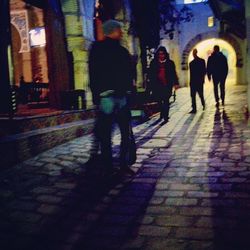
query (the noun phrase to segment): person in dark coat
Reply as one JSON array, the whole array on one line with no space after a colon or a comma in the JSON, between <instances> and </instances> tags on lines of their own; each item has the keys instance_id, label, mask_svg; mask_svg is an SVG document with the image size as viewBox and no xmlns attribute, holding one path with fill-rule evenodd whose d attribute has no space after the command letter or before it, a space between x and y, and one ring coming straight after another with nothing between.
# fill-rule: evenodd
<instances>
[{"instance_id":1,"label":"person in dark coat","mask_svg":"<svg viewBox=\"0 0 250 250\"><path fill-rule=\"evenodd\" d=\"M113 120L116 120L120 128L121 134L120 162L121 170L125 171L129 169L127 164L126 157L128 151L130 122L130 112L127 95L132 89L133 77L131 57L127 49L120 45L120 40L122 37L121 23L114 20L108 20L103 25L103 29L105 37L104 41L97 41L93 43L89 55L89 68L90 86L92 93L94 104L98 105L99 108L97 120L97 137L100 141L102 159L105 164L105 174L112 174L113 172L112 149L111 136Z\"/></svg>"},{"instance_id":2,"label":"person in dark coat","mask_svg":"<svg viewBox=\"0 0 250 250\"><path fill-rule=\"evenodd\" d=\"M149 79L150 87L152 90L153 94L157 100L159 104L160 110L160 120L165 120L160 124L162 125L166 124L169 119L169 109L170 105L169 100L172 94L173 87L177 88L179 85L174 62L170 60L169 55L165 47L161 46L156 50L155 56L150 65L149 70Z\"/></svg>"},{"instance_id":3,"label":"person in dark coat","mask_svg":"<svg viewBox=\"0 0 250 250\"><path fill-rule=\"evenodd\" d=\"M190 85L192 104L192 110L188 113L196 113L197 110L196 105L196 94L197 92L200 98L201 102L204 111L205 107L205 103L203 89L204 81L206 73L206 67L205 60L197 56L198 52L197 49L194 49L193 51L193 55L194 59L190 62L189 66L190 72Z\"/></svg>"},{"instance_id":4,"label":"person in dark coat","mask_svg":"<svg viewBox=\"0 0 250 250\"><path fill-rule=\"evenodd\" d=\"M220 50L220 48L218 45L214 45L214 50L211 56L209 56L208 60L207 69L207 73L209 81L211 80L211 75L213 79L214 89L214 94L216 103L216 107L219 107L219 101L218 86L220 86L220 98L223 106L224 106L225 96L225 83L228 72L228 66L227 59Z\"/></svg>"},{"instance_id":5,"label":"person in dark coat","mask_svg":"<svg viewBox=\"0 0 250 250\"><path fill-rule=\"evenodd\" d=\"M23 104L27 104L28 102L28 97L27 84L24 80L24 76L21 76L20 79L19 86L18 97L18 101Z\"/></svg>"}]
</instances>

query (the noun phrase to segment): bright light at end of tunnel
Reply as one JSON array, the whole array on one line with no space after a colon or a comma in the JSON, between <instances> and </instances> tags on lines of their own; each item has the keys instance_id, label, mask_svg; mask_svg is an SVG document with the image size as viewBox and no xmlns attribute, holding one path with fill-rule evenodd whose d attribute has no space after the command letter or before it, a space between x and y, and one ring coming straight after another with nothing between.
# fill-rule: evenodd
<instances>
[{"instance_id":1,"label":"bright light at end of tunnel","mask_svg":"<svg viewBox=\"0 0 250 250\"><path fill-rule=\"evenodd\" d=\"M216 38L212 38L199 42L193 49L196 48L198 51L198 56L202 58L207 62L208 58L211 54L213 52L213 48L216 44L220 47L220 51L226 56L228 61L229 71L227 79L227 82L234 84L236 83L236 74L237 76L236 67L236 53L234 49L231 44L224 40ZM191 51L188 58L188 63L192 61L193 59L192 50Z\"/></svg>"}]
</instances>

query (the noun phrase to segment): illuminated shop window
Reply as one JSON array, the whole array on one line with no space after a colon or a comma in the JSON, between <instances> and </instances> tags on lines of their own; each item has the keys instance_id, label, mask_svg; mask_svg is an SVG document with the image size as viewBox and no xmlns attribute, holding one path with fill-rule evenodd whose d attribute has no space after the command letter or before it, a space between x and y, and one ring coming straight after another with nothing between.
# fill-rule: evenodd
<instances>
[{"instance_id":1,"label":"illuminated shop window","mask_svg":"<svg viewBox=\"0 0 250 250\"><path fill-rule=\"evenodd\" d=\"M35 47L37 46L42 47L40 46L45 46L46 42L45 32L45 28L43 27L37 27L33 29L32 28L29 32L30 36L30 43L31 47Z\"/></svg>"},{"instance_id":2,"label":"illuminated shop window","mask_svg":"<svg viewBox=\"0 0 250 250\"><path fill-rule=\"evenodd\" d=\"M211 16L209 17L208 18L208 27L213 27L214 25L214 18L215 17Z\"/></svg>"},{"instance_id":3,"label":"illuminated shop window","mask_svg":"<svg viewBox=\"0 0 250 250\"><path fill-rule=\"evenodd\" d=\"M192 4L196 3L207 2L207 0L184 0L184 4Z\"/></svg>"}]
</instances>

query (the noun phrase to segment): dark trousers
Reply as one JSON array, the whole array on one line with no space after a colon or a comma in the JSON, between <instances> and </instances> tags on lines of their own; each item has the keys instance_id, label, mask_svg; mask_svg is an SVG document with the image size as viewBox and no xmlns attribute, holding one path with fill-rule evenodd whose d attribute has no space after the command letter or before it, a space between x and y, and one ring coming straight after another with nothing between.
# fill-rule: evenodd
<instances>
[{"instance_id":1,"label":"dark trousers","mask_svg":"<svg viewBox=\"0 0 250 250\"><path fill-rule=\"evenodd\" d=\"M108 110L100 110L99 117L99 126L98 132L100 140L102 158L105 164L105 168L112 168L112 141L111 143L112 127L114 120L118 124L120 131L121 135L120 154L120 161L121 167L126 166L127 162L126 161L126 156L128 151L129 139L130 120L131 118L130 111L128 105L119 105L119 99L117 104L115 98L108 97L108 101L107 105L109 106Z\"/></svg>"},{"instance_id":2,"label":"dark trousers","mask_svg":"<svg viewBox=\"0 0 250 250\"><path fill-rule=\"evenodd\" d=\"M203 89L203 84L201 83L198 87L196 86L192 86L191 84L191 92L192 106L192 110L196 111L197 110L196 105L196 94L197 92L199 96L201 101L202 106L204 107L205 105L204 95L203 91L204 87Z\"/></svg>"},{"instance_id":3,"label":"dark trousers","mask_svg":"<svg viewBox=\"0 0 250 250\"><path fill-rule=\"evenodd\" d=\"M220 97L223 103L224 103L225 97L225 80L227 79L223 78L220 78L222 79L216 78L214 76L213 80L214 88L214 93L215 101L218 102L219 102L219 98L218 87L220 87Z\"/></svg>"},{"instance_id":4,"label":"dark trousers","mask_svg":"<svg viewBox=\"0 0 250 250\"><path fill-rule=\"evenodd\" d=\"M172 94L172 88L171 88L167 86L162 86L158 91L158 103L160 111L160 118L165 119L163 120L168 120L169 118L169 113L170 105L169 100Z\"/></svg>"},{"instance_id":5,"label":"dark trousers","mask_svg":"<svg viewBox=\"0 0 250 250\"><path fill-rule=\"evenodd\" d=\"M90 157L96 157L96 156L98 153L100 145L100 134L99 136L100 128L101 124L99 123L101 122L99 112L100 111L96 110L96 117L94 125L93 133L93 137L90 149Z\"/></svg>"}]
</instances>

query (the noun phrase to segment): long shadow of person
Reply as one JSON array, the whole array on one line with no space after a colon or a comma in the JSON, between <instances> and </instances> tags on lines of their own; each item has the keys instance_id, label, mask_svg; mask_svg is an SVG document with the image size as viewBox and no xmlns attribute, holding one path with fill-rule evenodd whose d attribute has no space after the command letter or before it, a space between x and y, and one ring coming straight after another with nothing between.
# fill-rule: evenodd
<instances>
[{"instance_id":1,"label":"long shadow of person","mask_svg":"<svg viewBox=\"0 0 250 250\"><path fill-rule=\"evenodd\" d=\"M245 172L247 170L242 152L242 147L244 143L244 139L242 136L241 131L236 130L234 123L233 123L225 110L217 109L214 115L214 122L213 131L210 138L211 144L209 155L209 177L214 180L209 183L209 191L214 198L207 199L203 199L202 206L206 207L210 207L212 213L212 217L204 217L200 219L200 224L213 230L213 241L214 249L248 249L250 242L249 232L250 228L250 219L249 206L250 196L249 192L250 188L249 181Z\"/></svg>"},{"instance_id":2,"label":"long shadow of person","mask_svg":"<svg viewBox=\"0 0 250 250\"><path fill-rule=\"evenodd\" d=\"M74 249L120 249L125 243L136 235L138 235L140 230L139 226L140 226L155 191L155 186L162 173L168 164L168 161L160 163L149 158L144 160L142 166L133 179L129 182L125 182L119 192L119 193L111 203L109 203L106 209L103 213L87 232L81 236ZM162 127L157 126L153 127L148 127L142 130L138 133L136 133L137 139L137 145L141 148L151 140L155 137L155 133ZM186 131L187 127L192 121L194 117L188 117L184 124L184 128L182 127L176 132L177 134ZM162 231L162 234L168 233L166 229Z\"/></svg>"}]
</instances>

